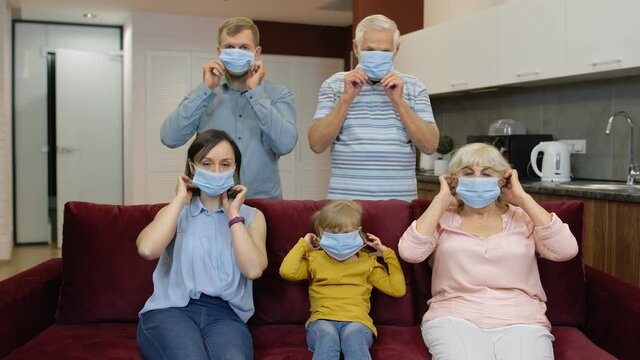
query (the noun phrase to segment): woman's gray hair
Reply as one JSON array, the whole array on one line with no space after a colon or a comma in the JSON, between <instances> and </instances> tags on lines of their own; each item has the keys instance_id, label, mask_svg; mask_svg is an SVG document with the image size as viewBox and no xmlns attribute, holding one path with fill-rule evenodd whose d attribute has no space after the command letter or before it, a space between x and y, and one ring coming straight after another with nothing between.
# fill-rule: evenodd
<instances>
[{"instance_id":1,"label":"woman's gray hair","mask_svg":"<svg viewBox=\"0 0 640 360\"><path fill-rule=\"evenodd\" d=\"M463 146L454 152L449 164L448 173L454 175L464 168L476 166L490 167L502 175L513 168L510 165L499 151L498 149L491 145L482 143L471 143Z\"/></svg>"},{"instance_id":2,"label":"woman's gray hair","mask_svg":"<svg viewBox=\"0 0 640 360\"><path fill-rule=\"evenodd\" d=\"M360 21L356 28L355 35L355 40L359 50L364 40L364 32L368 30L374 30L381 31L385 30L393 33L393 44L394 50L397 48L400 42L400 33L396 24L394 21L383 15L378 14L374 15L371 15L365 18Z\"/></svg>"}]
</instances>

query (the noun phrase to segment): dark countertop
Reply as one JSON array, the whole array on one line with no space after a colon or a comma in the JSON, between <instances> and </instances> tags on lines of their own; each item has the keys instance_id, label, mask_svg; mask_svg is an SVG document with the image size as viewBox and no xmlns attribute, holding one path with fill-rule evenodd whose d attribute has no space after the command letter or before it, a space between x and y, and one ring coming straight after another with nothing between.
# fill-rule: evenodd
<instances>
[{"instance_id":1,"label":"dark countertop","mask_svg":"<svg viewBox=\"0 0 640 360\"><path fill-rule=\"evenodd\" d=\"M581 198L587 198L611 201L618 201L640 203L640 186L636 188L610 190L598 189L587 189L565 188L557 183L534 181L529 180L521 182L524 190L531 193L545 194ZM438 177L427 172L417 171L417 182L438 183ZM588 180L575 180L563 184L569 185L602 184L624 184L621 182L615 182Z\"/></svg>"}]
</instances>

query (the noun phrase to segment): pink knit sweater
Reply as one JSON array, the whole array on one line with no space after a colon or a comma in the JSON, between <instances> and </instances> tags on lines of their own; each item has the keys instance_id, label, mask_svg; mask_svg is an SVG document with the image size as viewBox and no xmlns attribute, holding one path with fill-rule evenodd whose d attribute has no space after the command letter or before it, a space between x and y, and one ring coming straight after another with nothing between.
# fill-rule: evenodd
<instances>
[{"instance_id":1,"label":"pink knit sweater","mask_svg":"<svg viewBox=\"0 0 640 360\"><path fill-rule=\"evenodd\" d=\"M432 298L428 301L429 309L423 317L423 322L445 316L453 316L463 318L482 328L494 328L517 324L535 324L551 328L550 324L545 315L546 307L546 296L541 284L536 259L536 253L542 257L554 261L566 261L574 257L578 251L576 239L565 224L554 214L550 223L537 228L522 208L511 206L502 216L503 232L483 238L460 230L462 219L456 212L447 211L441 218L437 229L431 236L418 233L415 220L401 238L399 244L399 254L406 262L417 263L434 254L429 260L433 269L432 284Z\"/></svg>"}]
</instances>

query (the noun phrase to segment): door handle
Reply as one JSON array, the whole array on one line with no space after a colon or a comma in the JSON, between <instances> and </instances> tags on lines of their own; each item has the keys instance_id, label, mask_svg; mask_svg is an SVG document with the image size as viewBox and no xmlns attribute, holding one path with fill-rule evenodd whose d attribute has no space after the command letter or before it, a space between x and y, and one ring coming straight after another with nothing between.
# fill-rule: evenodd
<instances>
[{"instance_id":1,"label":"door handle","mask_svg":"<svg viewBox=\"0 0 640 360\"><path fill-rule=\"evenodd\" d=\"M67 154L75 152L76 150L75 148L62 146L58 146L57 148L56 146L56 153L59 154Z\"/></svg>"}]
</instances>

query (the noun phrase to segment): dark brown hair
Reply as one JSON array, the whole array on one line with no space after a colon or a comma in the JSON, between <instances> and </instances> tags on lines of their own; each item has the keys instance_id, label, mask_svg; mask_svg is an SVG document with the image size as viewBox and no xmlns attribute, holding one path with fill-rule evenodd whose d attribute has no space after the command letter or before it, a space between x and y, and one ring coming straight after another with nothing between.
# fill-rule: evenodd
<instances>
[{"instance_id":1,"label":"dark brown hair","mask_svg":"<svg viewBox=\"0 0 640 360\"><path fill-rule=\"evenodd\" d=\"M211 151L217 145L225 141L229 143L233 150L235 159L235 173L236 183L240 183L240 173L242 158L239 148L233 139L225 131L212 129L214 130L208 130L198 134L188 149L185 170L185 175L192 179L194 174L194 169L192 169L191 164L195 165Z\"/></svg>"}]
</instances>

